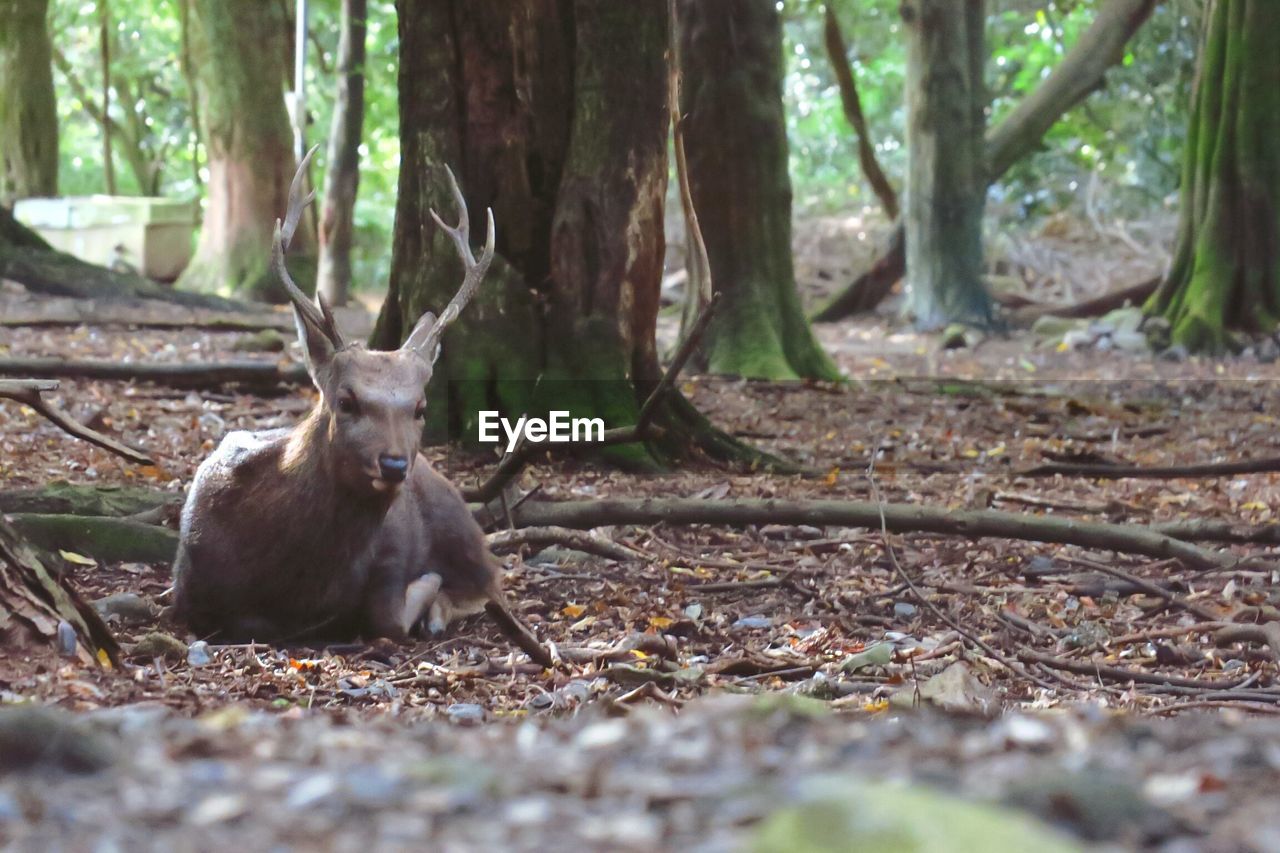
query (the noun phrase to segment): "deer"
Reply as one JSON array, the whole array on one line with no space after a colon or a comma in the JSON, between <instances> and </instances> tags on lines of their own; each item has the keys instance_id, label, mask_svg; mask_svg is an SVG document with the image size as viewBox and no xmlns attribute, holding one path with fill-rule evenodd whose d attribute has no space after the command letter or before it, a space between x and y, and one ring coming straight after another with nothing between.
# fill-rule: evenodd
<instances>
[{"instance_id":1,"label":"deer","mask_svg":"<svg viewBox=\"0 0 1280 853\"><path fill-rule=\"evenodd\" d=\"M313 192L303 195L303 179L314 148L301 161L291 184L284 221L277 220L272 243L272 267L288 294L307 371L319 395L309 414L292 428L229 432L198 468L181 513L179 544L174 566L174 615L196 633L225 642L283 642L316 639L386 638L405 642L423 622L432 635L441 633L456 619L485 610L535 660L549 667L551 657L513 613L500 585L501 570L458 490L418 452L426 406L424 393L441 349L442 335L476 293L494 257L495 227L492 209L487 212L487 238L479 259L472 252L466 202L450 169L444 169L459 215L457 226L447 226L433 209L432 220L446 233L464 263L463 283L439 317L425 312L399 350L373 351L340 336L332 310L320 294L312 304L290 276L284 257Z\"/></svg>"}]
</instances>

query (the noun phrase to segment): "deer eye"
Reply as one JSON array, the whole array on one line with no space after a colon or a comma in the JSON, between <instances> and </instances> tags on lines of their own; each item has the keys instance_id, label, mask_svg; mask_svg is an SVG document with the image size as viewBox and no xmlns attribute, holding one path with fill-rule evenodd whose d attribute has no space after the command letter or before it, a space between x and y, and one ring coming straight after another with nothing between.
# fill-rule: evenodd
<instances>
[{"instance_id":1,"label":"deer eye","mask_svg":"<svg viewBox=\"0 0 1280 853\"><path fill-rule=\"evenodd\" d=\"M414 417L418 420L425 420L426 408L425 403L419 403L415 410Z\"/></svg>"},{"instance_id":2,"label":"deer eye","mask_svg":"<svg viewBox=\"0 0 1280 853\"><path fill-rule=\"evenodd\" d=\"M338 411L344 414L353 415L359 411L359 406L357 400L352 396L344 396L339 398L338 403Z\"/></svg>"}]
</instances>

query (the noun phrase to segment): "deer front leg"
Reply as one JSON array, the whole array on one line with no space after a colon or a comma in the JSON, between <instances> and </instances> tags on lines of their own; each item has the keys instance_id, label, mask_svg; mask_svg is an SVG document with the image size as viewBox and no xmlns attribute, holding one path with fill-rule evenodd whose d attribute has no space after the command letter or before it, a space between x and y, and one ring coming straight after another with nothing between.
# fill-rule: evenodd
<instances>
[{"instance_id":1,"label":"deer front leg","mask_svg":"<svg viewBox=\"0 0 1280 853\"><path fill-rule=\"evenodd\" d=\"M406 584L401 573L390 571L376 574L376 583L370 588L366 602L366 634L371 637L384 637L403 642L411 636L414 628L440 594L441 576L435 573L427 573Z\"/></svg>"},{"instance_id":2,"label":"deer front leg","mask_svg":"<svg viewBox=\"0 0 1280 853\"><path fill-rule=\"evenodd\" d=\"M425 610L430 609L433 615L436 611L442 579L439 574L429 573L418 578L409 584L405 591L401 622L404 633L407 635L422 616ZM435 633L433 621L431 630Z\"/></svg>"}]
</instances>

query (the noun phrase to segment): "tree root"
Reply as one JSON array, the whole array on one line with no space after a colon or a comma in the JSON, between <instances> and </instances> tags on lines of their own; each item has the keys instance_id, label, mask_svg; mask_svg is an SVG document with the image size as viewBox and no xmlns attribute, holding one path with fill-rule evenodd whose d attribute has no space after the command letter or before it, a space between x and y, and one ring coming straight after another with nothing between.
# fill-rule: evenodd
<instances>
[{"instance_id":1,"label":"tree root","mask_svg":"<svg viewBox=\"0 0 1280 853\"><path fill-rule=\"evenodd\" d=\"M1175 558L1196 569L1224 568L1235 564L1234 556L1209 551L1148 528L983 510L948 510L925 506L849 501L650 499L629 500L617 499L561 502L527 501L511 511L516 526L552 525L579 528L624 524L651 524L662 523L731 525L778 524L833 525L879 529L883 508L885 528L891 532L925 532L976 539L994 537L1063 544L1144 555L1158 559Z\"/></svg>"}]
</instances>

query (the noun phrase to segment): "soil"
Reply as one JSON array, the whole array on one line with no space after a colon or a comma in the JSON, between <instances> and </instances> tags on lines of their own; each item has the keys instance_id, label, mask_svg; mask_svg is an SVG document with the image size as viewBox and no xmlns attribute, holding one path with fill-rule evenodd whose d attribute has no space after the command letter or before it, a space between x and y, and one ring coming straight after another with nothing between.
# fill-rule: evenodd
<instances>
[{"instance_id":1,"label":"soil","mask_svg":"<svg viewBox=\"0 0 1280 853\"><path fill-rule=\"evenodd\" d=\"M211 647L209 663L136 653L136 643L156 629L194 641L162 616L113 626L128 656L117 670L78 666L33 648L0 655L0 697L78 712L77 732L106 743L107 768L92 775L0 776L0 840L30 849L108 842L120 848L223 849L232 844L395 848L423 842L446 849L540 849L567 842L592 849L737 848L779 802L801 801L800 781L831 772L920 782L982 800L1007 801L1058 820L1079 838L1169 849L1277 849L1280 827L1266 802L1280 777L1278 650L1257 642L1215 643L1216 623L1280 619L1276 548L1250 544L1212 545L1250 561L1212 572L1134 556L1007 540L966 540L838 528L662 526L597 530L643 556L620 562L557 547L507 556L506 585L523 619L566 660L554 671L530 665L483 616L457 624L442 641L329 648ZM1020 473L1052 457L1157 466L1280 456L1274 386L1280 367L1254 358L1177 360L1040 346L1023 332L952 351L882 316L819 327L819 336L850 382L782 384L686 377L681 388L721 428L808 468L807 476L728 470L700 462L664 474L619 472L587 457L538 460L519 480L539 500L600 497L827 498L997 509L1136 525L1191 519L1270 526L1280 505L1280 473L1175 480L1029 477ZM188 392L132 383L68 381L51 397L81 420L153 454L158 464L140 468L67 436L22 406L0 405L0 481L5 489L52 482L143 484L178 494L225 431L291 425L315 400L305 388L266 397L230 387ZM79 328L0 328L0 355L176 362L297 356L233 350L252 333ZM162 614L170 578L168 564L87 564L72 554L63 571L87 598L135 592ZM1077 778L1087 787L1116 783L1138 803L1122 820L1074 816L1073 792L1018 799L1030 780ZM480 482L496 458L432 447L431 460L459 485ZM794 698L765 714L717 703L741 693ZM979 717L934 717L919 709L930 704ZM0 295L0 308L35 299L10 288ZM1158 595L1103 568L1161 585ZM357 333L369 316L353 311L342 322ZM674 336L674 318L663 317L663 340Z\"/></svg>"}]
</instances>

